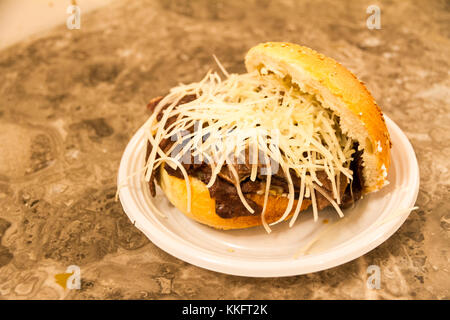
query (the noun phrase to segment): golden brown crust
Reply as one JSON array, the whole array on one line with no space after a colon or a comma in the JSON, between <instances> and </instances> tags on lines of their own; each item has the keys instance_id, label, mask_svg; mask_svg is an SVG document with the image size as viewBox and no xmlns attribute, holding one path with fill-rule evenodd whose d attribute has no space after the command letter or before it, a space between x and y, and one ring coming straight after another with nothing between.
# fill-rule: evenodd
<instances>
[{"instance_id":1,"label":"golden brown crust","mask_svg":"<svg viewBox=\"0 0 450 320\"><path fill-rule=\"evenodd\" d=\"M187 189L185 180L168 174L163 168L160 171L160 185L170 202L179 210L189 217L203 224L219 229L239 229L262 225L261 215L256 215L244 216L226 219L222 218L215 213L215 200L211 197L208 189L204 183L194 177L190 177L191 191L191 213L187 209ZM284 197L269 195L265 217L267 222L270 223L277 221L283 214L287 207L288 199ZM264 195L250 194L248 197L262 207L264 202ZM310 200L305 199L302 204L301 210L307 209L311 203ZM291 218L292 212L287 218ZM294 208L298 202L295 201Z\"/></svg>"},{"instance_id":2,"label":"golden brown crust","mask_svg":"<svg viewBox=\"0 0 450 320\"><path fill-rule=\"evenodd\" d=\"M275 42L269 42L260 44L250 49L246 56L246 65L249 72L258 70L262 67L283 75L288 75L304 90L319 96L319 100L327 107L329 107L341 115L341 124L348 135L357 140L365 150L363 156L365 167L363 171L365 182L365 193L377 190L383 186L390 166L390 151L391 143L388 131L381 111L374 99L363 83L356 78L350 71L334 60L309 48L291 43Z\"/></svg>"}]
</instances>

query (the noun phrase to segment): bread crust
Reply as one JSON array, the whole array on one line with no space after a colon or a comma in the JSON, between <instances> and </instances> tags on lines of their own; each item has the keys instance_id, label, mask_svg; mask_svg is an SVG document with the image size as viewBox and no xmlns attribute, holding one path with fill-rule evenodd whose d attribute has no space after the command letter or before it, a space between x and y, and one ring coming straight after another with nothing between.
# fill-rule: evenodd
<instances>
[{"instance_id":1,"label":"bread crust","mask_svg":"<svg viewBox=\"0 0 450 320\"><path fill-rule=\"evenodd\" d=\"M250 49L245 58L245 63L248 71L250 72L264 68L282 77L288 75L292 78L292 82L297 84L301 90L315 95L324 107L330 108L340 116L343 132L359 142L359 146L364 149L363 158L364 193L375 191L386 185L386 179L390 164L390 156L391 140L381 110L370 93L362 82L358 80L354 74L334 60L307 47L285 42L266 42L258 45Z\"/></svg>"},{"instance_id":2,"label":"bread crust","mask_svg":"<svg viewBox=\"0 0 450 320\"><path fill-rule=\"evenodd\" d=\"M187 211L187 188L185 180L174 176L169 175L165 169L161 167L159 175L160 186L171 203L179 210L192 219L215 228L224 230L249 228L250 227L262 225L262 220L260 215L250 215L224 219L217 215L215 209L215 199L211 197L208 189L202 181L194 177L189 177L191 189L191 212ZM272 223L278 220L284 214L289 200L285 197L269 195L265 216L267 223ZM264 196L256 194L248 194L247 197L262 207L264 202ZM307 209L311 203L309 199L304 199L301 207L301 211ZM293 210L286 219L287 220L293 215ZM294 209L297 205L297 200L294 201Z\"/></svg>"}]
</instances>

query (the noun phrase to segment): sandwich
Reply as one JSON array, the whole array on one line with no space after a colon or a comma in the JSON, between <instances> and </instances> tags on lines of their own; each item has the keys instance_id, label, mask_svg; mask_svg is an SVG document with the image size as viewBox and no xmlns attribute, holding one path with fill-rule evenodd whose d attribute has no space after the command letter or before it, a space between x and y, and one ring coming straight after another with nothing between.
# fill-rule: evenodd
<instances>
[{"instance_id":1,"label":"sandwich","mask_svg":"<svg viewBox=\"0 0 450 320\"><path fill-rule=\"evenodd\" d=\"M144 174L152 196L156 194L157 184L171 203L191 219L217 229L242 229L261 225L270 233L272 225L288 220L291 227L301 213L311 214L316 222L323 209L330 207L342 218L346 209L367 194L378 190L387 184L391 143L382 112L365 86L348 70L334 60L304 46L280 42L261 43L250 49L245 58L246 74L229 74L215 57L221 73L209 71L201 81L189 84L181 84L171 89L167 95L152 99L148 105L150 115L144 126L147 141Z\"/></svg>"}]
</instances>

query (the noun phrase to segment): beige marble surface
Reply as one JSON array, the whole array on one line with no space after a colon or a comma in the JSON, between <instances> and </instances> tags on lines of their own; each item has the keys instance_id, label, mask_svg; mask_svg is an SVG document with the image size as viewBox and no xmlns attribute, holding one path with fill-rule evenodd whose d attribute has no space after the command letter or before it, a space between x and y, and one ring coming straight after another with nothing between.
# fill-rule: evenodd
<instances>
[{"instance_id":1,"label":"beige marble surface","mask_svg":"<svg viewBox=\"0 0 450 320\"><path fill-rule=\"evenodd\" d=\"M366 9L373 1L183 1L122 1L82 16L82 30L70 30L61 25L0 51L0 298L101 299L184 299L188 298L211 299L283 299L364 298L449 299L450 161L450 60L450 6L448 1L380 1L382 30L368 30ZM229 276L198 268L168 255L148 241L129 221L118 202L114 201L116 175L120 158L127 142L146 117L145 106L150 98L162 94L179 82L197 81L213 64L212 53L216 54L231 72L244 72L243 58L246 51L255 44L266 40L284 40L306 45L337 59L365 82L382 108L405 132L415 148L421 171L421 185L417 204L419 208L391 238L373 251L353 261L326 271L295 277L261 279ZM55 281L55 275L63 273L72 263L81 267L81 290L66 290ZM366 287L367 265L380 265L382 277L380 290L371 290Z\"/></svg>"},{"instance_id":2,"label":"beige marble surface","mask_svg":"<svg viewBox=\"0 0 450 320\"><path fill-rule=\"evenodd\" d=\"M99 7L111 4L112 0L27 0L0 0L0 49L7 47L31 35L37 34L59 24L65 23L69 15L66 12L68 5L73 2L80 6L84 14Z\"/></svg>"}]
</instances>

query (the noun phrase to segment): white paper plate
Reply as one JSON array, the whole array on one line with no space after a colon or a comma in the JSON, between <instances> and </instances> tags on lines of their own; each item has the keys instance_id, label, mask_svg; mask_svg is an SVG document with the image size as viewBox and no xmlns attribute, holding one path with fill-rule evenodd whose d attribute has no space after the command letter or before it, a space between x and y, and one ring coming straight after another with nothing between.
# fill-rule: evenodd
<instances>
[{"instance_id":1,"label":"white paper plate","mask_svg":"<svg viewBox=\"0 0 450 320\"><path fill-rule=\"evenodd\" d=\"M268 235L262 227L241 230L223 231L217 230L192 221L171 205L159 189L156 198L151 198L148 186L138 174L128 180L128 184L120 189L120 199L125 212L134 224L155 244L163 250L178 258L200 267L228 274L256 277L272 277L298 275L327 269L355 259L373 249L390 237L402 224L408 216L416 200L419 188L419 171L414 151L406 136L393 121L385 117L392 141L392 162L388 178L390 184L378 192L369 195L358 201L355 207L344 211L345 217L340 219L332 209L327 209L319 214L319 221L314 223L310 209L301 214L293 227L289 228L287 223L281 223L273 227L273 232ZM142 129L134 135L128 145L121 160L118 177L119 182L126 181L126 177L131 175L143 167L146 143ZM150 200L165 213L167 217L161 217L151 209Z\"/></svg>"}]
</instances>

